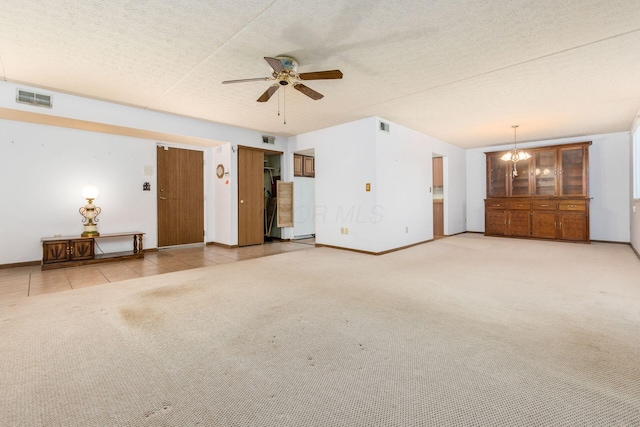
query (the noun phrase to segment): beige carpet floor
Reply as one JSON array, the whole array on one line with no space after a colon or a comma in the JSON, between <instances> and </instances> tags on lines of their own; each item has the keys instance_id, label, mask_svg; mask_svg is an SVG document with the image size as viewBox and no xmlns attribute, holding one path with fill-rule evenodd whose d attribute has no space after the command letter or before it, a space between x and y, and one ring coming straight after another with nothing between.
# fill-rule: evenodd
<instances>
[{"instance_id":1,"label":"beige carpet floor","mask_svg":"<svg viewBox=\"0 0 640 427\"><path fill-rule=\"evenodd\" d=\"M464 234L378 257L327 248L316 248L240 262L1 302L0 309L0 426L571 426L640 426L640 261L627 245L595 243L588 245L504 239Z\"/></svg>"}]
</instances>

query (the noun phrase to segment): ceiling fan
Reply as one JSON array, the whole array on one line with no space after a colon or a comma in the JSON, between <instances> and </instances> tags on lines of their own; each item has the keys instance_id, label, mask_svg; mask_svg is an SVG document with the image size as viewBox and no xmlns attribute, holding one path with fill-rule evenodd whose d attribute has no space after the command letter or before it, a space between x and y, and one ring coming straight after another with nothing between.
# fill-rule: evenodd
<instances>
[{"instance_id":1,"label":"ceiling fan","mask_svg":"<svg viewBox=\"0 0 640 427\"><path fill-rule=\"evenodd\" d=\"M272 70L271 76L267 77L233 80L223 81L222 84L238 83L256 81L275 81L257 100L257 102L266 102L274 95L280 86L285 86L290 85L298 91L315 100L323 99L323 95L300 82L299 81L333 79L340 79L344 76L340 70L318 71L314 72L298 73L297 68L298 64L296 60L289 57L282 56L274 58L268 57L264 57L265 61L268 63Z\"/></svg>"}]
</instances>

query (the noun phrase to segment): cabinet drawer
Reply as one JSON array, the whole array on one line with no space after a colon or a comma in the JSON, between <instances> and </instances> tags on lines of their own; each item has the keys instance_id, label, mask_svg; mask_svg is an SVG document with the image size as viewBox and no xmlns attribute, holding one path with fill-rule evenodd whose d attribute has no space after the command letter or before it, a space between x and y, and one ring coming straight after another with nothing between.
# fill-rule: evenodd
<instances>
[{"instance_id":1,"label":"cabinet drawer","mask_svg":"<svg viewBox=\"0 0 640 427\"><path fill-rule=\"evenodd\" d=\"M580 201L573 200L571 201L562 201L558 202L558 210L567 211L586 211L586 201Z\"/></svg>"},{"instance_id":2,"label":"cabinet drawer","mask_svg":"<svg viewBox=\"0 0 640 427\"><path fill-rule=\"evenodd\" d=\"M487 209L503 209L503 210L507 208L507 202L505 201L499 201L487 200L485 205Z\"/></svg>"},{"instance_id":3,"label":"cabinet drawer","mask_svg":"<svg viewBox=\"0 0 640 427\"><path fill-rule=\"evenodd\" d=\"M556 210L557 206L555 201L548 201L550 200L545 201L537 200L532 202L532 208L535 210Z\"/></svg>"},{"instance_id":4,"label":"cabinet drawer","mask_svg":"<svg viewBox=\"0 0 640 427\"><path fill-rule=\"evenodd\" d=\"M509 209L512 210L530 210L531 208L531 204L530 202L518 201L512 201L514 202L509 202Z\"/></svg>"}]
</instances>

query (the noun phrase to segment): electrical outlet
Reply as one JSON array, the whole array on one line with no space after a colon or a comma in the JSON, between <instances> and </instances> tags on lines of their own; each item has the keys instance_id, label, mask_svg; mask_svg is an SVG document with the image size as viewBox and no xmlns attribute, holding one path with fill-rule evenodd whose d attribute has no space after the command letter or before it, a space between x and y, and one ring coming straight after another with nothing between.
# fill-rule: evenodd
<instances>
[{"instance_id":1,"label":"electrical outlet","mask_svg":"<svg viewBox=\"0 0 640 427\"><path fill-rule=\"evenodd\" d=\"M408 233L408 227L409 226L405 227L405 233Z\"/></svg>"}]
</instances>

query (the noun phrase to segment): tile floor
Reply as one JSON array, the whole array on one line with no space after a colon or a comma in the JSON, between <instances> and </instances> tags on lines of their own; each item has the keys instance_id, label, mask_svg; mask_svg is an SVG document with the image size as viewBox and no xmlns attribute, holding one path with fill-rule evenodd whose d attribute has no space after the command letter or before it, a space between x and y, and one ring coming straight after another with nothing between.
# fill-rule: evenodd
<instances>
[{"instance_id":1,"label":"tile floor","mask_svg":"<svg viewBox=\"0 0 640 427\"><path fill-rule=\"evenodd\" d=\"M278 254L285 252L308 249L316 243L314 238L287 242L274 242L261 245L230 249L212 245L169 249L145 253L144 259L123 261L42 271L40 265L0 269L0 299L32 296L90 286L100 285L122 280L226 263Z\"/></svg>"}]
</instances>

